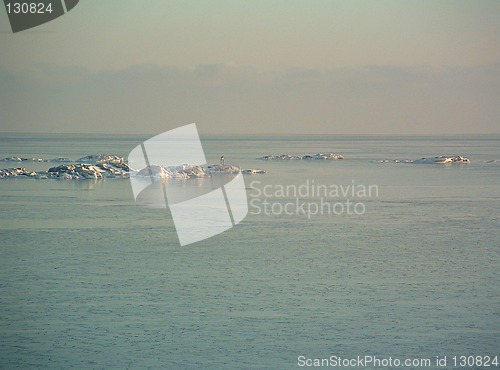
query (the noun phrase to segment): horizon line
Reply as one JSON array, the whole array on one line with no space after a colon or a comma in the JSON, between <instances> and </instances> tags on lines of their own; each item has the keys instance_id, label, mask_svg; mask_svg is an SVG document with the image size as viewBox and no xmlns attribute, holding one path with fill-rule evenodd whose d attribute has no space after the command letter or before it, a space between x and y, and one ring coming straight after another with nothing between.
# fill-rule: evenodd
<instances>
[{"instance_id":1,"label":"horizon line","mask_svg":"<svg viewBox=\"0 0 500 370\"><path fill-rule=\"evenodd\" d=\"M205 134L200 132L201 136L273 136L356 136L400 136L423 137L436 137L469 136L479 136L500 135L500 132L468 133L436 133L438 134L422 133L417 134L415 133L282 133L273 132L269 133L239 133L235 132L231 133L226 132L222 133ZM157 135L162 132L127 133L99 132L60 132L18 131L0 131L0 134L17 135L76 135L80 136L91 135L122 136Z\"/></svg>"}]
</instances>

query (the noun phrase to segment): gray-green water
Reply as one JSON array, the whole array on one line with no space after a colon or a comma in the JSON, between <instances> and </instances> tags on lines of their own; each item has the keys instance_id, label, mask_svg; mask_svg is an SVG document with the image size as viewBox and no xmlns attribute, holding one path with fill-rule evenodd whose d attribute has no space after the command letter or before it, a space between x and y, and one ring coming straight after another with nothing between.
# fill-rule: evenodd
<instances>
[{"instance_id":1,"label":"gray-green water","mask_svg":"<svg viewBox=\"0 0 500 370\"><path fill-rule=\"evenodd\" d=\"M392 137L255 137L201 138L209 162L216 162L223 153L227 163L266 169L267 175L245 176L249 200L256 199L257 189L309 183L320 185L377 185L378 196L353 199L366 207L363 215L258 214L254 206L243 222L228 231L198 243L180 248L169 211L135 206L129 182L125 179L97 181L81 180L66 181L23 179L0 179L0 368L133 368L288 369L298 367L298 357L315 358L366 356L432 359L434 369L436 356L452 356L470 355L499 356L500 326L500 221L500 168L499 159L500 137L442 137L438 138ZM77 157L97 153L125 155L146 137L40 136L8 135L0 138L0 156ZM425 165L377 163L379 159L412 159L456 153L472 159L468 165ZM329 150L346 156L343 161L256 161L263 154L313 154ZM257 198L281 205L297 200L289 195ZM22 164L38 170L49 164ZM317 202L319 197L305 196L300 201ZM7 168L18 164L2 163Z\"/></svg>"}]
</instances>

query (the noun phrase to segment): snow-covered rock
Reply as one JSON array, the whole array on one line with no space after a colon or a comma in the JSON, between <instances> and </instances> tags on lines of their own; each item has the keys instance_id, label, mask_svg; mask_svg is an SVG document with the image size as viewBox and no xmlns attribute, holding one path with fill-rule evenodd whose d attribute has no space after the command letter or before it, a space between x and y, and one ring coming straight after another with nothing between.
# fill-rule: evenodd
<instances>
[{"instance_id":1,"label":"snow-covered rock","mask_svg":"<svg viewBox=\"0 0 500 370\"><path fill-rule=\"evenodd\" d=\"M244 174L265 174L266 172L265 170L259 169L244 169L240 171Z\"/></svg>"},{"instance_id":2,"label":"snow-covered rock","mask_svg":"<svg viewBox=\"0 0 500 370\"><path fill-rule=\"evenodd\" d=\"M0 170L0 178L25 176L23 177L32 177L38 179L52 178L57 179L96 179L122 177L129 177L130 168L123 157L111 155L89 155L79 159L75 162L85 162L83 163L64 163L50 168L46 171L35 172L26 170L26 168L11 168ZM26 161L49 162L72 162L70 159L61 157L49 160L45 160L38 158L7 157L2 161L11 161L22 162Z\"/></svg>"},{"instance_id":3,"label":"snow-covered rock","mask_svg":"<svg viewBox=\"0 0 500 370\"><path fill-rule=\"evenodd\" d=\"M21 176L24 177L35 177L37 173L32 171L29 171L25 168L8 168L0 170L0 178L15 177Z\"/></svg>"},{"instance_id":4,"label":"snow-covered rock","mask_svg":"<svg viewBox=\"0 0 500 370\"><path fill-rule=\"evenodd\" d=\"M213 175L232 174L236 174L240 172L240 168L233 165L221 165L217 164L201 166L186 164L181 164L183 165L164 167L157 165L150 165L138 171L135 175L135 177L145 177L162 178L171 179L169 178L184 179L206 177Z\"/></svg>"},{"instance_id":5,"label":"snow-covered rock","mask_svg":"<svg viewBox=\"0 0 500 370\"><path fill-rule=\"evenodd\" d=\"M412 163L419 164L441 164L462 163L470 163L470 159L460 156L437 156L439 157L423 158L412 161Z\"/></svg>"},{"instance_id":6,"label":"snow-covered rock","mask_svg":"<svg viewBox=\"0 0 500 370\"><path fill-rule=\"evenodd\" d=\"M240 167L233 165L228 164L228 165L217 164L214 164L206 166L208 174L236 174L240 172Z\"/></svg>"},{"instance_id":7,"label":"snow-covered rock","mask_svg":"<svg viewBox=\"0 0 500 370\"><path fill-rule=\"evenodd\" d=\"M49 168L47 172L47 177L51 178L68 179L103 179L103 170L97 166L85 164L63 164L58 166Z\"/></svg>"},{"instance_id":8,"label":"snow-covered rock","mask_svg":"<svg viewBox=\"0 0 500 370\"><path fill-rule=\"evenodd\" d=\"M150 165L138 171L135 175L135 177L144 177L163 178L171 178L172 176L171 172L167 170L161 166L157 165Z\"/></svg>"},{"instance_id":9,"label":"snow-covered rock","mask_svg":"<svg viewBox=\"0 0 500 370\"><path fill-rule=\"evenodd\" d=\"M7 168L0 171L0 178L15 177L30 177L38 179L94 179L115 178L120 177L127 178L131 176L139 178L147 178L182 179L199 178L220 175L236 174L240 173L240 167L235 165L227 164L214 164L201 166L197 165L186 164L164 167L153 164L141 169L131 169L125 158L114 155L109 155L97 154L84 156L71 163L62 163L56 166L51 167L45 171L30 171L25 168ZM248 174L252 174L265 173L265 170L255 169L248 169L241 172ZM20 157L8 157L2 161L8 161L21 162L26 160ZM70 161L66 158L58 158L49 161L62 162ZM46 162L48 160L39 160Z\"/></svg>"}]
</instances>

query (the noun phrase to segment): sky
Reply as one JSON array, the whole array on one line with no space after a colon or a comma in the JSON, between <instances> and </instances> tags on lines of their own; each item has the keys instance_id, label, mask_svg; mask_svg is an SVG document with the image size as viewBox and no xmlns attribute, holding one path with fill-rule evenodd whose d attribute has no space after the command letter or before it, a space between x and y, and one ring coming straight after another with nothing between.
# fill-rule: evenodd
<instances>
[{"instance_id":1,"label":"sky","mask_svg":"<svg viewBox=\"0 0 500 370\"><path fill-rule=\"evenodd\" d=\"M500 133L500 1L446 1L426 0L414 1L232 0L193 1L161 0L82 0L75 8L63 16L32 29L13 34L4 8L0 9L0 132L59 132L63 133L156 134L195 121L203 134L398 134L423 135Z\"/></svg>"}]
</instances>

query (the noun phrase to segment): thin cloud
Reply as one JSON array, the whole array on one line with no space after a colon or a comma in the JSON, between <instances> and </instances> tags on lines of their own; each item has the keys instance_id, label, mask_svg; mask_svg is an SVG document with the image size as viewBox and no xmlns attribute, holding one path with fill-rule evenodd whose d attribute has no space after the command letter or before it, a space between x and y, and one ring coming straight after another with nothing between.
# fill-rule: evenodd
<instances>
[{"instance_id":1,"label":"thin cloud","mask_svg":"<svg viewBox=\"0 0 500 370\"><path fill-rule=\"evenodd\" d=\"M154 65L139 65L115 71L93 72L81 67L58 68L48 65L38 65L28 70L15 73L0 69L1 93L2 131L87 132L126 133L157 133L190 122L199 122L202 133L300 133L407 134L443 134L490 133L499 132L498 121L500 113L496 97L500 95L500 64L476 67L441 69L405 68L393 66L370 66L324 70L299 68L267 71L220 64L213 64L187 69Z\"/></svg>"}]
</instances>

